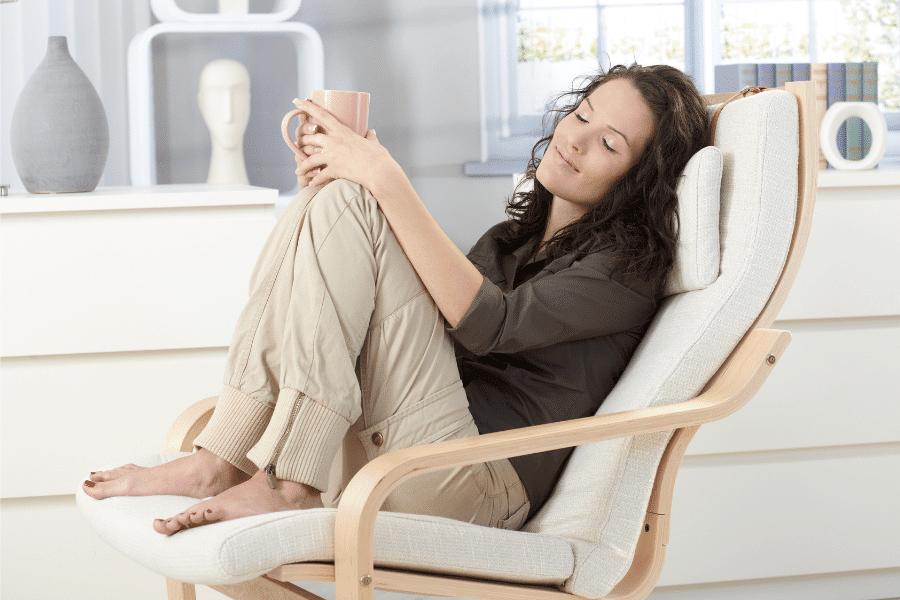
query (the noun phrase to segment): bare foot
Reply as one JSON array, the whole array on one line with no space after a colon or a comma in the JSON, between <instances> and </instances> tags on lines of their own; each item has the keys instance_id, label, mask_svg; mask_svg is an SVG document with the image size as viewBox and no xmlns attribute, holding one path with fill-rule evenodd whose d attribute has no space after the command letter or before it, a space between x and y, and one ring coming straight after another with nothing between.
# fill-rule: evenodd
<instances>
[{"instance_id":1,"label":"bare foot","mask_svg":"<svg viewBox=\"0 0 900 600\"><path fill-rule=\"evenodd\" d=\"M192 454L154 467L141 467L130 464L108 471L94 472L83 484L83 492L96 499L118 496L175 495L203 498L218 495L229 488L249 480L250 476L231 464L204 448L200 448Z\"/></svg>"},{"instance_id":2,"label":"bare foot","mask_svg":"<svg viewBox=\"0 0 900 600\"><path fill-rule=\"evenodd\" d=\"M170 535L180 531L211 523L266 513L319 507L323 507L320 491L307 485L286 480L276 480L277 489L270 488L265 472L261 468L254 476L244 483L230 488L216 496L195 505L183 512L168 519L155 519L153 526L157 532Z\"/></svg>"}]
</instances>

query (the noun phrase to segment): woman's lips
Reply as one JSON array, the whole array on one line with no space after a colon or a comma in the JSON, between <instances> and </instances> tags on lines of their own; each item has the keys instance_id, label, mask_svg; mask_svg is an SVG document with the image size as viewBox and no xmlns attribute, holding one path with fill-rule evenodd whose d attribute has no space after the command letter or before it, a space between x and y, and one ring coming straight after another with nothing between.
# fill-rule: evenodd
<instances>
[{"instance_id":1,"label":"woman's lips","mask_svg":"<svg viewBox=\"0 0 900 600\"><path fill-rule=\"evenodd\" d=\"M580 172L572 163L568 157L557 147L554 148L559 158L563 164L578 174Z\"/></svg>"}]
</instances>

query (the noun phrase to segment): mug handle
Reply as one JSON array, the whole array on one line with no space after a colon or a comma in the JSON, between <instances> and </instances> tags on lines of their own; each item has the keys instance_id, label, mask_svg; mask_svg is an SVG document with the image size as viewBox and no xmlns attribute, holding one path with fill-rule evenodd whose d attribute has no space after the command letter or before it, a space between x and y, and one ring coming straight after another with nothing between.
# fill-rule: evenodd
<instances>
[{"instance_id":1,"label":"mug handle","mask_svg":"<svg viewBox=\"0 0 900 600\"><path fill-rule=\"evenodd\" d=\"M301 109L296 109L286 114L282 122L282 133L285 141L294 153L305 159L306 155L302 153L296 142L291 138L289 130L289 124L292 118L301 114L305 114Z\"/></svg>"}]
</instances>

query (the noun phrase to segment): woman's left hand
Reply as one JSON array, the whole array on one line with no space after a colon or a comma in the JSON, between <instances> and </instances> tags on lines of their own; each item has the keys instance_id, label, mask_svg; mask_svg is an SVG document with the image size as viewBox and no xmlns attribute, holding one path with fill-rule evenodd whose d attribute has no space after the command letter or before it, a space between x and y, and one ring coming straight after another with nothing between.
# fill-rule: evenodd
<instances>
[{"instance_id":1,"label":"woman's left hand","mask_svg":"<svg viewBox=\"0 0 900 600\"><path fill-rule=\"evenodd\" d=\"M309 118L318 124L305 123L301 125L302 135L298 140L303 151L308 157L300 162L297 174L302 177L309 177L311 186L317 186L336 179L347 179L363 186L371 191L386 177L393 176L400 168L385 148L378 143L374 130L367 131L366 136L362 137L340 122L328 111L309 100L304 100L296 106L307 114Z\"/></svg>"}]
</instances>

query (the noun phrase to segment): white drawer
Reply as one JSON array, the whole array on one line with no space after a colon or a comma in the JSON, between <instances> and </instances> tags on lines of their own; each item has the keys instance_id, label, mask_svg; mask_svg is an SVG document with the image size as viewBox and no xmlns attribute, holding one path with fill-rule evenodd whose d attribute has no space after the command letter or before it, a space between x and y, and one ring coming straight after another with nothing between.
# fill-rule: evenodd
<instances>
[{"instance_id":1,"label":"white drawer","mask_svg":"<svg viewBox=\"0 0 900 600\"><path fill-rule=\"evenodd\" d=\"M2 225L2 357L229 346L233 325L247 300L250 275L261 248L274 225L274 203L277 197L273 189L272 205L190 207L129 210L4 214Z\"/></svg>"},{"instance_id":2,"label":"white drawer","mask_svg":"<svg viewBox=\"0 0 900 600\"><path fill-rule=\"evenodd\" d=\"M900 456L896 443L877 446L854 447L842 452L836 449L808 450L732 457L686 458L675 483L670 542L659 586L797 576L891 568L898 566L897 541L900 537L900 519L896 519L896 508L900 503L900 489L895 480L900 468ZM768 598L786 597L773 592Z\"/></svg>"},{"instance_id":3,"label":"white drawer","mask_svg":"<svg viewBox=\"0 0 900 600\"><path fill-rule=\"evenodd\" d=\"M775 322L772 328L789 330L793 337L786 351L759 392L739 411L726 419L701 426L688 448L687 454L709 454L893 442L900 442L900 369L900 317L879 319L832 321L809 321Z\"/></svg>"},{"instance_id":4,"label":"white drawer","mask_svg":"<svg viewBox=\"0 0 900 600\"><path fill-rule=\"evenodd\" d=\"M819 189L807 250L791 292L778 316L779 320L822 319L900 315L900 245L896 242L900 229L900 192L895 188L859 188L854 190Z\"/></svg>"}]
</instances>

